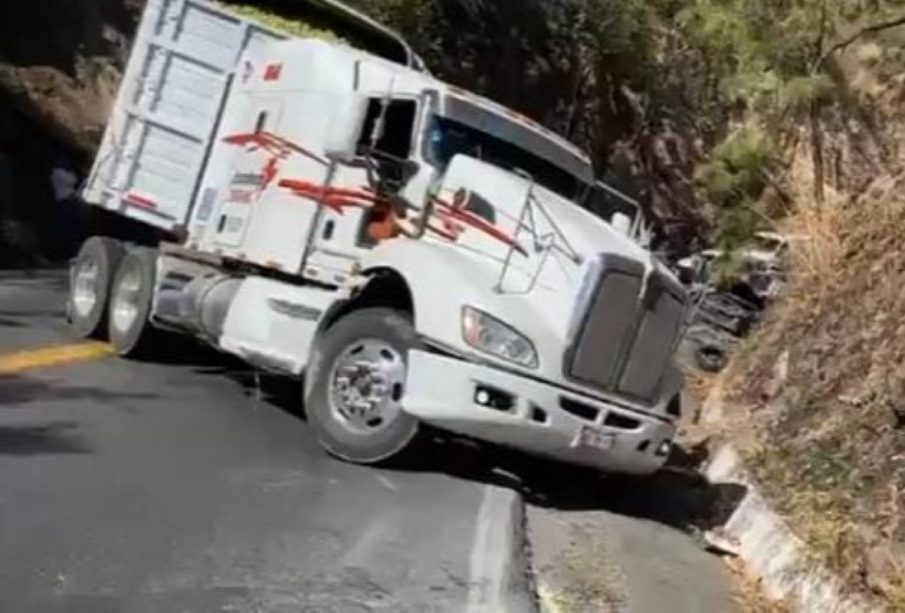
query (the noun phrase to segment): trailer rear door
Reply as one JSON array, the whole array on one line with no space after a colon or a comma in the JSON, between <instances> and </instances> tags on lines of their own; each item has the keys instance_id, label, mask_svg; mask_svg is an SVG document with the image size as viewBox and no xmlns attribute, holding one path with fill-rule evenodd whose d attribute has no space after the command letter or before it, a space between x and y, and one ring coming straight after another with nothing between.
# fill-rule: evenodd
<instances>
[{"instance_id":1,"label":"trailer rear door","mask_svg":"<svg viewBox=\"0 0 905 613\"><path fill-rule=\"evenodd\" d=\"M257 47L286 37L228 13L203 0L148 0L118 95L90 176L82 193L86 201L169 231L184 226L188 218L225 100L242 54Z\"/></svg>"}]
</instances>

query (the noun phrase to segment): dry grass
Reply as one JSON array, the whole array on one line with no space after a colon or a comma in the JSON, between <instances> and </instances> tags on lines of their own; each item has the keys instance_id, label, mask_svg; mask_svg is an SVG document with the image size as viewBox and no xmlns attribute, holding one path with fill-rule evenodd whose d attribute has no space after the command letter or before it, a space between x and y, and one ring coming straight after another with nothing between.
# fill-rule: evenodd
<instances>
[{"instance_id":1,"label":"dry grass","mask_svg":"<svg viewBox=\"0 0 905 613\"><path fill-rule=\"evenodd\" d=\"M808 240L796 242L791 252L794 272L785 297L754 336L744 345L724 376L736 419L732 429L754 435L744 448L752 468L781 511L790 516L819 562L844 575L853 585L882 595L893 610L905 611L905 524L900 509L905 500L905 428L895 413L905 414L905 234L905 179L902 175L879 178L856 198L833 197L824 207L800 206L788 219L785 231L808 236Z\"/></svg>"},{"instance_id":2,"label":"dry grass","mask_svg":"<svg viewBox=\"0 0 905 613\"><path fill-rule=\"evenodd\" d=\"M686 386L689 392L698 404L703 404L709 395L717 379L716 375L699 370L689 368L685 374L686 380Z\"/></svg>"},{"instance_id":3,"label":"dry grass","mask_svg":"<svg viewBox=\"0 0 905 613\"><path fill-rule=\"evenodd\" d=\"M726 561L730 576L733 581L733 597L738 611L745 613L791 613L793 609L787 602L770 599L764 591L760 581L747 570L743 562L736 558L731 558Z\"/></svg>"},{"instance_id":4,"label":"dry grass","mask_svg":"<svg viewBox=\"0 0 905 613\"><path fill-rule=\"evenodd\" d=\"M804 284L819 291L821 296L832 290L831 283L844 256L842 236L843 204L838 198L822 207L809 203L798 208L782 225L786 234L803 237L802 240L794 241L790 250L791 268Z\"/></svg>"}]
</instances>

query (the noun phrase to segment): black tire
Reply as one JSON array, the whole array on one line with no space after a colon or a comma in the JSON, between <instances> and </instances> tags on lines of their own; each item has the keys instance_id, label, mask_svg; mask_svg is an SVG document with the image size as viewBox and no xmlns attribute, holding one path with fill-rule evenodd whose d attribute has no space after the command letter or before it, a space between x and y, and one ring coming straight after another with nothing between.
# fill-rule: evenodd
<instances>
[{"instance_id":1,"label":"black tire","mask_svg":"<svg viewBox=\"0 0 905 613\"><path fill-rule=\"evenodd\" d=\"M728 358L725 351L721 348L714 345L704 345L696 350L695 355L695 361L698 367L702 370L709 373L718 373L722 371L728 363Z\"/></svg>"},{"instance_id":2,"label":"black tire","mask_svg":"<svg viewBox=\"0 0 905 613\"><path fill-rule=\"evenodd\" d=\"M148 355L154 348L159 337L158 331L153 327L149 320L154 292L157 254L155 250L142 247L136 247L128 252L121 261L110 290L108 329L110 342L119 355L126 357L142 357ZM117 318L115 311L118 301L119 291L129 295L135 308L134 316L130 319ZM131 291L125 291L128 285Z\"/></svg>"},{"instance_id":3,"label":"black tire","mask_svg":"<svg viewBox=\"0 0 905 613\"><path fill-rule=\"evenodd\" d=\"M71 328L76 335L82 338L102 338L107 332L106 320L111 286L119 264L125 253L125 247L118 241L106 237L94 236L85 241L71 266L69 295L66 309ZM87 305L84 298L76 299L76 282L79 271L92 266L96 272L93 284L87 283L82 291L94 296L93 304Z\"/></svg>"},{"instance_id":4,"label":"black tire","mask_svg":"<svg viewBox=\"0 0 905 613\"><path fill-rule=\"evenodd\" d=\"M375 464L389 459L399 454L413 443L419 431L419 423L416 418L401 411L396 412L372 432L353 432L347 422L331 404L330 395L334 367L345 352L360 342L384 343L392 348L401 359L407 372L409 350L422 346L407 314L387 308L372 308L355 312L340 319L316 343L306 372L305 395L305 408L308 419L322 447L329 453L343 460L360 464ZM405 390L394 389L388 402L401 397Z\"/></svg>"}]
</instances>

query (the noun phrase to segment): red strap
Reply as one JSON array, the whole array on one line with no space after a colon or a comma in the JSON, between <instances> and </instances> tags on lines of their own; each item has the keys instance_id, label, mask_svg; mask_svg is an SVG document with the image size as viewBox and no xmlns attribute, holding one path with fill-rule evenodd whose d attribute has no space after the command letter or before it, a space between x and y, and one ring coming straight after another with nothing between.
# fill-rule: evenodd
<instances>
[{"instance_id":1,"label":"red strap","mask_svg":"<svg viewBox=\"0 0 905 613\"><path fill-rule=\"evenodd\" d=\"M123 197L128 203L142 208L154 210L158 208L157 203L150 199L132 192L130 192Z\"/></svg>"}]
</instances>

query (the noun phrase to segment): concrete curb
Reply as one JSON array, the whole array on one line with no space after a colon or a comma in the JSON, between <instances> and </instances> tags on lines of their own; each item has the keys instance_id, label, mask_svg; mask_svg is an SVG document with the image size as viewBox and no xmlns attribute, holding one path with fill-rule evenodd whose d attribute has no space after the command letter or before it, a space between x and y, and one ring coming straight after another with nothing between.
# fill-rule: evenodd
<instances>
[{"instance_id":1,"label":"concrete curb","mask_svg":"<svg viewBox=\"0 0 905 613\"><path fill-rule=\"evenodd\" d=\"M704 471L711 483L735 483L747 486L747 493L724 527L725 533L739 542L741 559L760 578L770 598L789 600L797 610L812 613L852 613L885 610L875 598L864 595L846 593L844 584L824 568L816 567L809 560L807 546L793 531L785 520L771 508L745 468L739 455L731 445L724 445L714 455Z\"/></svg>"},{"instance_id":2,"label":"concrete curb","mask_svg":"<svg viewBox=\"0 0 905 613\"><path fill-rule=\"evenodd\" d=\"M478 517L475 540L471 556L471 579L466 613L534 613L537 609L531 582L530 559L527 542L525 504L521 495L509 489L487 485Z\"/></svg>"}]
</instances>

